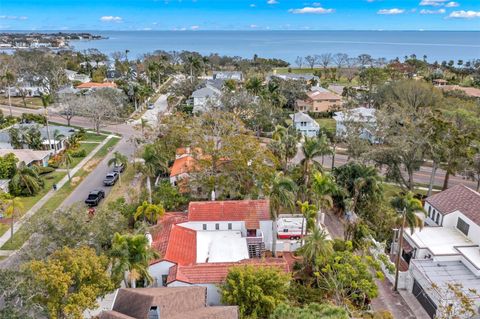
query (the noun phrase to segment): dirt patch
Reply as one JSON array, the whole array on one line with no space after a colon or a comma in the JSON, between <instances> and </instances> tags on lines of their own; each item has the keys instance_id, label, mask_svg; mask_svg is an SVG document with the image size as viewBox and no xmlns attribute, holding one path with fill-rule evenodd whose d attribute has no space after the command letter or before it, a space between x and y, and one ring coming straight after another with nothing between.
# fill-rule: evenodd
<instances>
[{"instance_id":1,"label":"dirt patch","mask_svg":"<svg viewBox=\"0 0 480 319\"><path fill-rule=\"evenodd\" d=\"M79 184L81 182L82 178L83 177L76 176L78 177L73 177L71 180L71 186L75 186Z\"/></svg>"},{"instance_id":2,"label":"dirt patch","mask_svg":"<svg viewBox=\"0 0 480 319\"><path fill-rule=\"evenodd\" d=\"M82 168L87 172L91 172L97 166L100 161L100 159L92 159L87 162L87 164Z\"/></svg>"}]
</instances>

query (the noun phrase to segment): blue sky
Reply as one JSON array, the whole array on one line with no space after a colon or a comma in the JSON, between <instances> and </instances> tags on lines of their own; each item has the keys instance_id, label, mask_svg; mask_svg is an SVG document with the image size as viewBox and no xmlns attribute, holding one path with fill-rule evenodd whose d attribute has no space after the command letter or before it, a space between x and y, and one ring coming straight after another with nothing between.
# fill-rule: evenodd
<instances>
[{"instance_id":1,"label":"blue sky","mask_svg":"<svg viewBox=\"0 0 480 319\"><path fill-rule=\"evenodd\" d=\"M72 0L0 0L0 30L7 30L289 30L441 30L480 30L480 0L325 0L321 1L273 0Z\"/></svg>"}]
</instances>

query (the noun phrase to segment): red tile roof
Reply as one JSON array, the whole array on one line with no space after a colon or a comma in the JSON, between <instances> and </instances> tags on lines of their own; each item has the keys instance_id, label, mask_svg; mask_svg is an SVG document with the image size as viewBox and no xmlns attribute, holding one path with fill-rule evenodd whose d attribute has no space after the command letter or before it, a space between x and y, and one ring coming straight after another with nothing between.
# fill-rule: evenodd
<instances>
[{"instance_id":1,"label":"red tile roof","mask_svg":"<svg viewBox=\"0 0 480 319\"><path fill-rule=\"evenodd\" d=\"M178 175L186 173L189 173L195 170L197 162L193 157L189 156L186 156L176 159L171 169L170 177L178 176Z\"/></svg>"},{"instance_id":2,"label":"red tile roof","mask_svg":"<svg viewBox=\"0 0 480 319\"><path fill-rule=\"evenodd\" d=\"M196 231L194 230L183 227L174 224L171 230L169 239L164 257L165 260L171 261L176 263L180 265L193 265L196 261Z\"/></svg>"},{"instance_id":3,"label":"red tile roof","mask_svg":"<svg viewBox=\"0 0 480 319\"><path fill-rule=\"evenodd\" d=\"M170 283L174 281L181 281L186 283L195 284L208 283L219 284L224 282L230 268L237 266L248 265L253 265L261 267L276 267L286 272L290 271L288 263L282 258L268 258L264 259L246 259L238 262L222 263L205 263L186 266L176 265L171 267L168 274L167 283Z\"/></svg>"},{"instance_id":4,"label":"red tile roof","mask_svg":"<svg viewBox=\"0 0 480 319\"><path fill-rule=\"evenodd\" d=\"M168 244L170 240L171 231L174 225L188 221L187 215L184 213L175 212L173 213L167 213L159 220L157 225L151 230L152 236L152 247L160 254L160 258L152 262L152 264L157 262L163 260L166 254L167 250Z\"/></svg>"},{"instance_id":5,"label":"red tile roof","mask_svg":"<svg viewBox=\"0 0 480 319\"><path fill-rule=\"evenodd\" d=\"M308 92L307 94L310 99L315 101L332 100L336 100L340 101L342 98L342 97L332 92L323 92L316 91L312 92Z\"/></svg>"},{"instance_id":6,"label":"red tile roof","mask_svg":"<svg viewBox=\"0 0 480 319\"><path fill-rule=\"evenodd\" d=\"M190 202L188 212L188 217L189 221L245 221L247 229L260 229L259 221L264 220L270 220L269 200L238 200L236 201L216 201L194 202Z\"/></svg>"},{"instance_id":7,"label":"red tile roof","mask_svg":"<svg viewBox=\"0 0 480 319\"><path fill-rule=\"evenodd\" d=\"M115 83L111 82L99 83L91 82L87 82L79 85L75 88L81 89L100 88L105 88L107 87L112 88L116 88L117 86Z\"/></svg>"},{"instance_id":8,"label":"red tile roof","mask_svg":"<svg viewBox=\"0 0 480 319\"><path fill-rule=\"evenodd\" d=\"M477 192L463 185L457 185L427 198L426 201L427 202L443 215L449 214L458 210L477 224L480 225L480 193Z\"/></svg>"}]
</instances>

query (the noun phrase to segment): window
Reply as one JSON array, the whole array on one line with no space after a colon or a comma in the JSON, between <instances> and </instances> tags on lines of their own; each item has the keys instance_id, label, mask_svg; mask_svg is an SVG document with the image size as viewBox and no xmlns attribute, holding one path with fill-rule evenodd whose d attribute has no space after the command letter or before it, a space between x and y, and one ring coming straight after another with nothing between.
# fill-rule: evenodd
<instances>
[{"instance_id":1,"label":"window","mask_svg":"<svg viewBox=\"0 0 480 319\"><path fill-rule=\"evenodd\" d=\"M228 223L228 230L232 230L232 223Z\"/></svg>"},{"instance_id":2,"label":"window","mask_svg":"<svg viewBox=\"0 0 480 319\"><path fill-rule=\"evenodd\" d=\"M431 206L429 206L428 209L428 217L431 217Z\"/></svg>"},{"instance_id":3,"label":"window","mask_svg":"<svg viewBox=\"0 0 480 319\"><path fill-rule=\"evenodd\" d=\"M167 283L168 275L162 275L162 286L166 287L167 285Z\"/></svg>"},{"instance_id":4,"label":"window","mask_svg":"<svg viewBox=\"0 0 480 319\"><path fill-rule=\"evenodd\" d=\"M437 213L436 220L436 224L438 224L439 226L440 218L440 213Z\"/></svg>"},{"instance_id":5,"label":"window","mask_svg":"<svg viewBox=\"0 0 480 319\"><path fill-rule=\"evenodd\" d=\"M220 229L220 227L219 223L216 223L215 225L215 229L218 230Z\"/></svg>"},{"instance_id":6,"label":"window","mask_svg":"<svg viewBox=\"0 0 480 319\"><path fill-rule=\"evenodd\" d=\"M207 224L203 224L203 230L207 230Z\"/></svg>"},{"instance_id":7,"label":"window","mask_svg":"<svg viewBox=\"0 0 480 319\"><path fill-rule=\"evenodd\" d=\"M467 236L468 236L469 228L470 225L460 218L458 218L457 223L457 229L459 230Z\"/></svg>"}]
</instances>

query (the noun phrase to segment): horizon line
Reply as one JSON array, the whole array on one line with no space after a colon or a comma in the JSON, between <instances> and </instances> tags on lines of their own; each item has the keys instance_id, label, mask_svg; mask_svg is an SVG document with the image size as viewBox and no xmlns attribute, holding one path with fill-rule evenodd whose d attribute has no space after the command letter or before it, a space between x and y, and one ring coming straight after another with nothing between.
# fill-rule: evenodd
<instances>
[{"instance_id":1,"label":"horizon line","mask_svg":"<svg viewBox=\"0 0 480 319\"><path fill-rule=\"evenodd\" d=\"M352 32L362 32L366 31L371 32L480 32L480 30L453 30L421 29L200 29L194 30L188 29L184 30L178 29L153 29L149 30L141 29L132 30L126 29L117 30L97 29L0 29L0 33L17 32L59 32L63 33L76 32L92 32L90 31L99 32L210 32L214 31L221 32L282 32L290 31L303 32L314 32L318 31L331 32L347 31Z\"/></svg>"}]
</instances>

